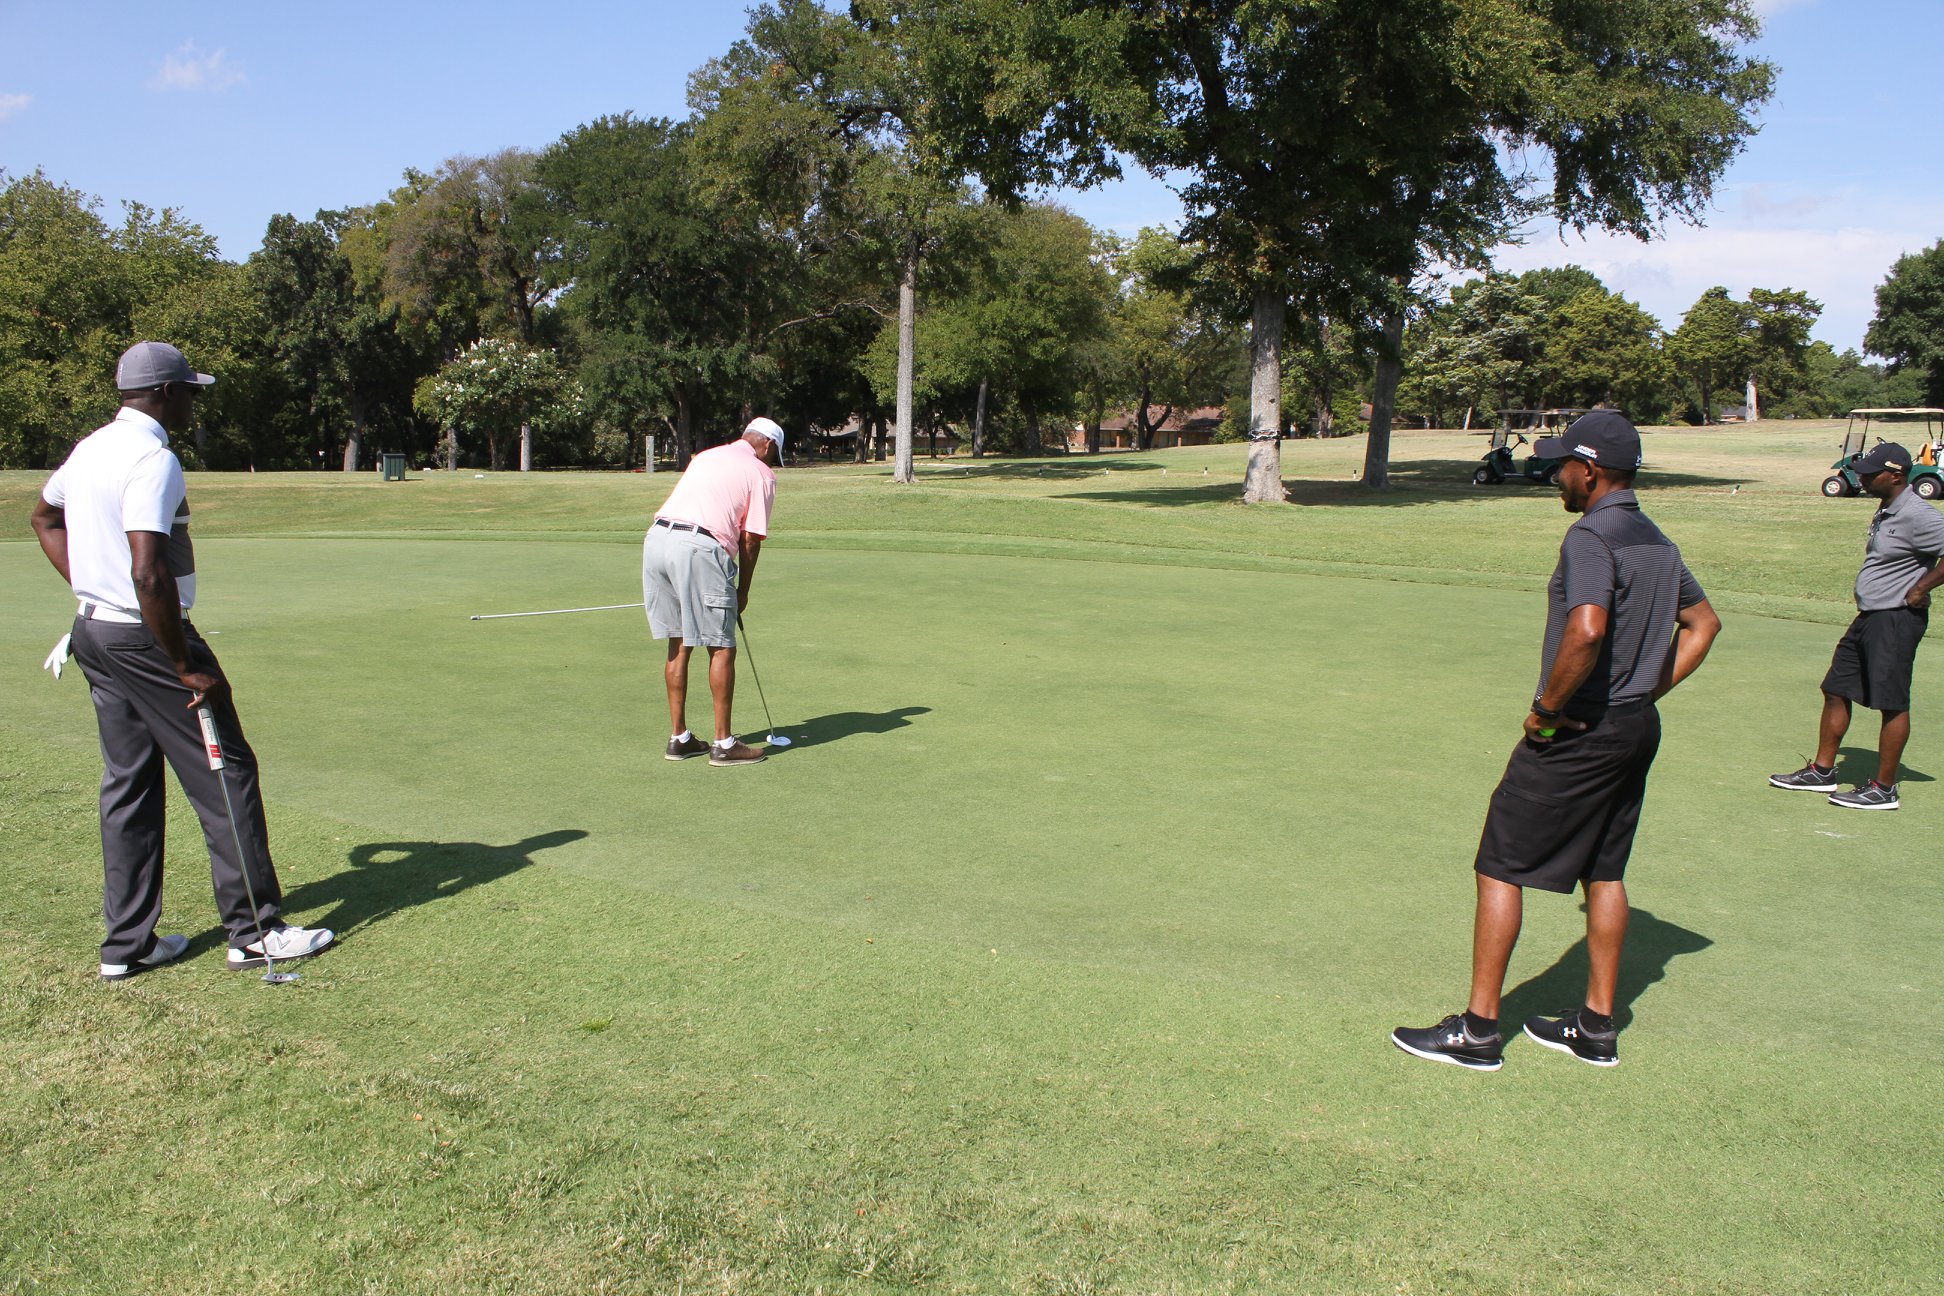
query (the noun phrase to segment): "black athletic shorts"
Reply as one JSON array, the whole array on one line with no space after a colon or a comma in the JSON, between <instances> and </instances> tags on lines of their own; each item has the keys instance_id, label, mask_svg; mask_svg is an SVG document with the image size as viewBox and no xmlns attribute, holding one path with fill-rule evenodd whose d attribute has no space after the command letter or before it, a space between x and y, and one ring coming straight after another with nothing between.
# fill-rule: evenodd
<instances>
[{"instance_id":1,"label":"black athletic shorts","mask_svg":"<svg viewBox=\"0 0 1944 1296\"><path fill-rule=\"evenodd\" d=\"M1928 610L1905 607L1859 613L1838 644L1821 687L1826 694L1849 699L1871 709L1892 713L1909 710L1915 653L1927 629Z\"/></svg>"},{"instance_id":2,"label":"black athletic shorts","mask_svg":"<svg viewBox=\"0 0 1944 1296\"><path fill-rule=\"evenodd\" d=\"M1619 704L1595 716L1578 716L1591 726L1582 733L1563 728L1550 744L1521 740L1491 798L1475 864L1476 872L1519 886L1569 894L1582 881L1619 881L1624 876L1642 806L1647 777L1660 741L1660 718L1650 700Z\"/></svg>"}]
</instances>

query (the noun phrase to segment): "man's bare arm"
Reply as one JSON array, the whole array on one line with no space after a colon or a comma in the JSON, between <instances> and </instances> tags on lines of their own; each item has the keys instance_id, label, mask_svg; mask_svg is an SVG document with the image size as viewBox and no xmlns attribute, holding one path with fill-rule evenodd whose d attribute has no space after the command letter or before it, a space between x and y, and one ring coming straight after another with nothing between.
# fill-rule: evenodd
<instances>
[{"instance_id":1,"label":"man's bare arm","mask_svg":"<svg viewBox=\"0 0 1944 1296\"><path fill-rule=\"evenodd\" d=\"M30 523L45 555L66 583L71 583L68 549L68 534L65 524L64 509L50 504L43 498L37 498L35 507L30 517Z\"/></svg>"},{"instance_id":2,"label":"man's bare arm","mask_svg":"<svg viewBox=\"0 0 1944 1296\"><path fill-rule=\"evenodd\" d=\"M1677 628L1662 676L1652 695L1657 702L1701 666L1722 626L1720 618L1704 600L1677 612Z\"/></svg>"},{"instance_id":3,"label":"man's bare arm","mask_svg":"<svg viewBox=\"0 0 1944 1296\"><path fill-rule=\"evenodd\" d=\"M192 662L182 620L178 585L166 564L166 536L156 532L131 531L127 533L131 554L131 573L144 623L168 656L182 684L193 694L187 705L192 708L201 704L206 694L221 684L220 678L196 668Z\"/></svg>"},{"instance_id":4,"label":"man's bare arm","mask_svg":"<svg viewBox=\"0 0 1944 1296\"><path fill-rule=\"evenodd\" d=\"M740 537L738 567L738 611L746 610L754 573L764 540L763 536L743 532Z\"/></svg>"}]
</instances>

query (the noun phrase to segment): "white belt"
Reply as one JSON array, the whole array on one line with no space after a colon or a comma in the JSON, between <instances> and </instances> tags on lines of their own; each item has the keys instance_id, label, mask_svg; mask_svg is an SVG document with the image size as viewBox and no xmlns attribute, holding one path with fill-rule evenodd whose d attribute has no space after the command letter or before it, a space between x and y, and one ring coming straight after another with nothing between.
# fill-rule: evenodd
<instances>
[{"instance_id":1,"label":"white belt","mask_svg":"<svg viewBox=\"0 0 1944 1296\"><path fill-rule=\"evenodd\" d=\"M142 620L139 614L130 613L124 610L89 601L84 600L80 603L77 615L81 618L117 624L141 624Z\"/></svg>"}]
</instances>

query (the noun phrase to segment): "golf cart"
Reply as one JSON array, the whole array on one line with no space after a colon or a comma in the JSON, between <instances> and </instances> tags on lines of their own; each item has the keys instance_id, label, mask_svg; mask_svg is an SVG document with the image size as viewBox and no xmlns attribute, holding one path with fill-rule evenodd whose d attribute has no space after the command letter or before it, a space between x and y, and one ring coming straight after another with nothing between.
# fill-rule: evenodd
<instances>
[{"instance_id":1,"label":"golf cart","mask_svg":"<svg viewBox=\"0 0 1944 1296\"><path fill-rule=\"evenodd\" d=\"M1922 499L1934 501L1944 497L1944 472L1940 472L1940 459L1944 459L1944 443L1939 443L1940 424L1944 422L1944 409L1920 407L1902 408L1860 408L1851 410L1842 449L1842 457L1832 465L1832 474L1822 482L1821 493L1830 498L1852 497L1862 493L1861 481L1853 465L1868 449L1870 425L1873 420L1889 422L1923 419L1925 434L1907 474L1908 486ZM1885 438L1879 435L1876 442L1881 443Z\"/></svg>"},{"instance_id":2,"label":"golf cart","mask_svg":"<svg viewBox=\"0 0 1944 1296\"><path fill-rule=\"evenodd\" d=\"M1586 409L1560 408L1556 409L1506 409L1500 411L1500 426L1487 434L1491 438L1489 448L1472 477L1473 485L1496 485L1511 477L1517 476L1535 484L1554 485L1559 464L1529 455L1517 470L1514 465L1514 445L1531 446L1525 432L1535 433L1534 438L1559 435Z\"/></svg>"}]
</instances>

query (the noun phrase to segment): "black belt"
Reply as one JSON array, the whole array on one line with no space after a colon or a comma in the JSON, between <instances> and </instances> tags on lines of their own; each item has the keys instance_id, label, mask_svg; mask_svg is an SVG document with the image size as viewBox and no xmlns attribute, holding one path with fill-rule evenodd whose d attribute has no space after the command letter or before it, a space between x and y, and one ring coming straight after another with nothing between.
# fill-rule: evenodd
<instances>
[{"instance_id":1,"label":"black belt","mask_svg":"<svg viewBox=\"0 0 1944 1296\"><path fill-rule=\"evenodd\" d=\"M697 525L689 523L669 520L664 518L658 518L654 520L653 526L659 526L679 531L699 532L703 529Z\"/></svg>"}]
</instances>

